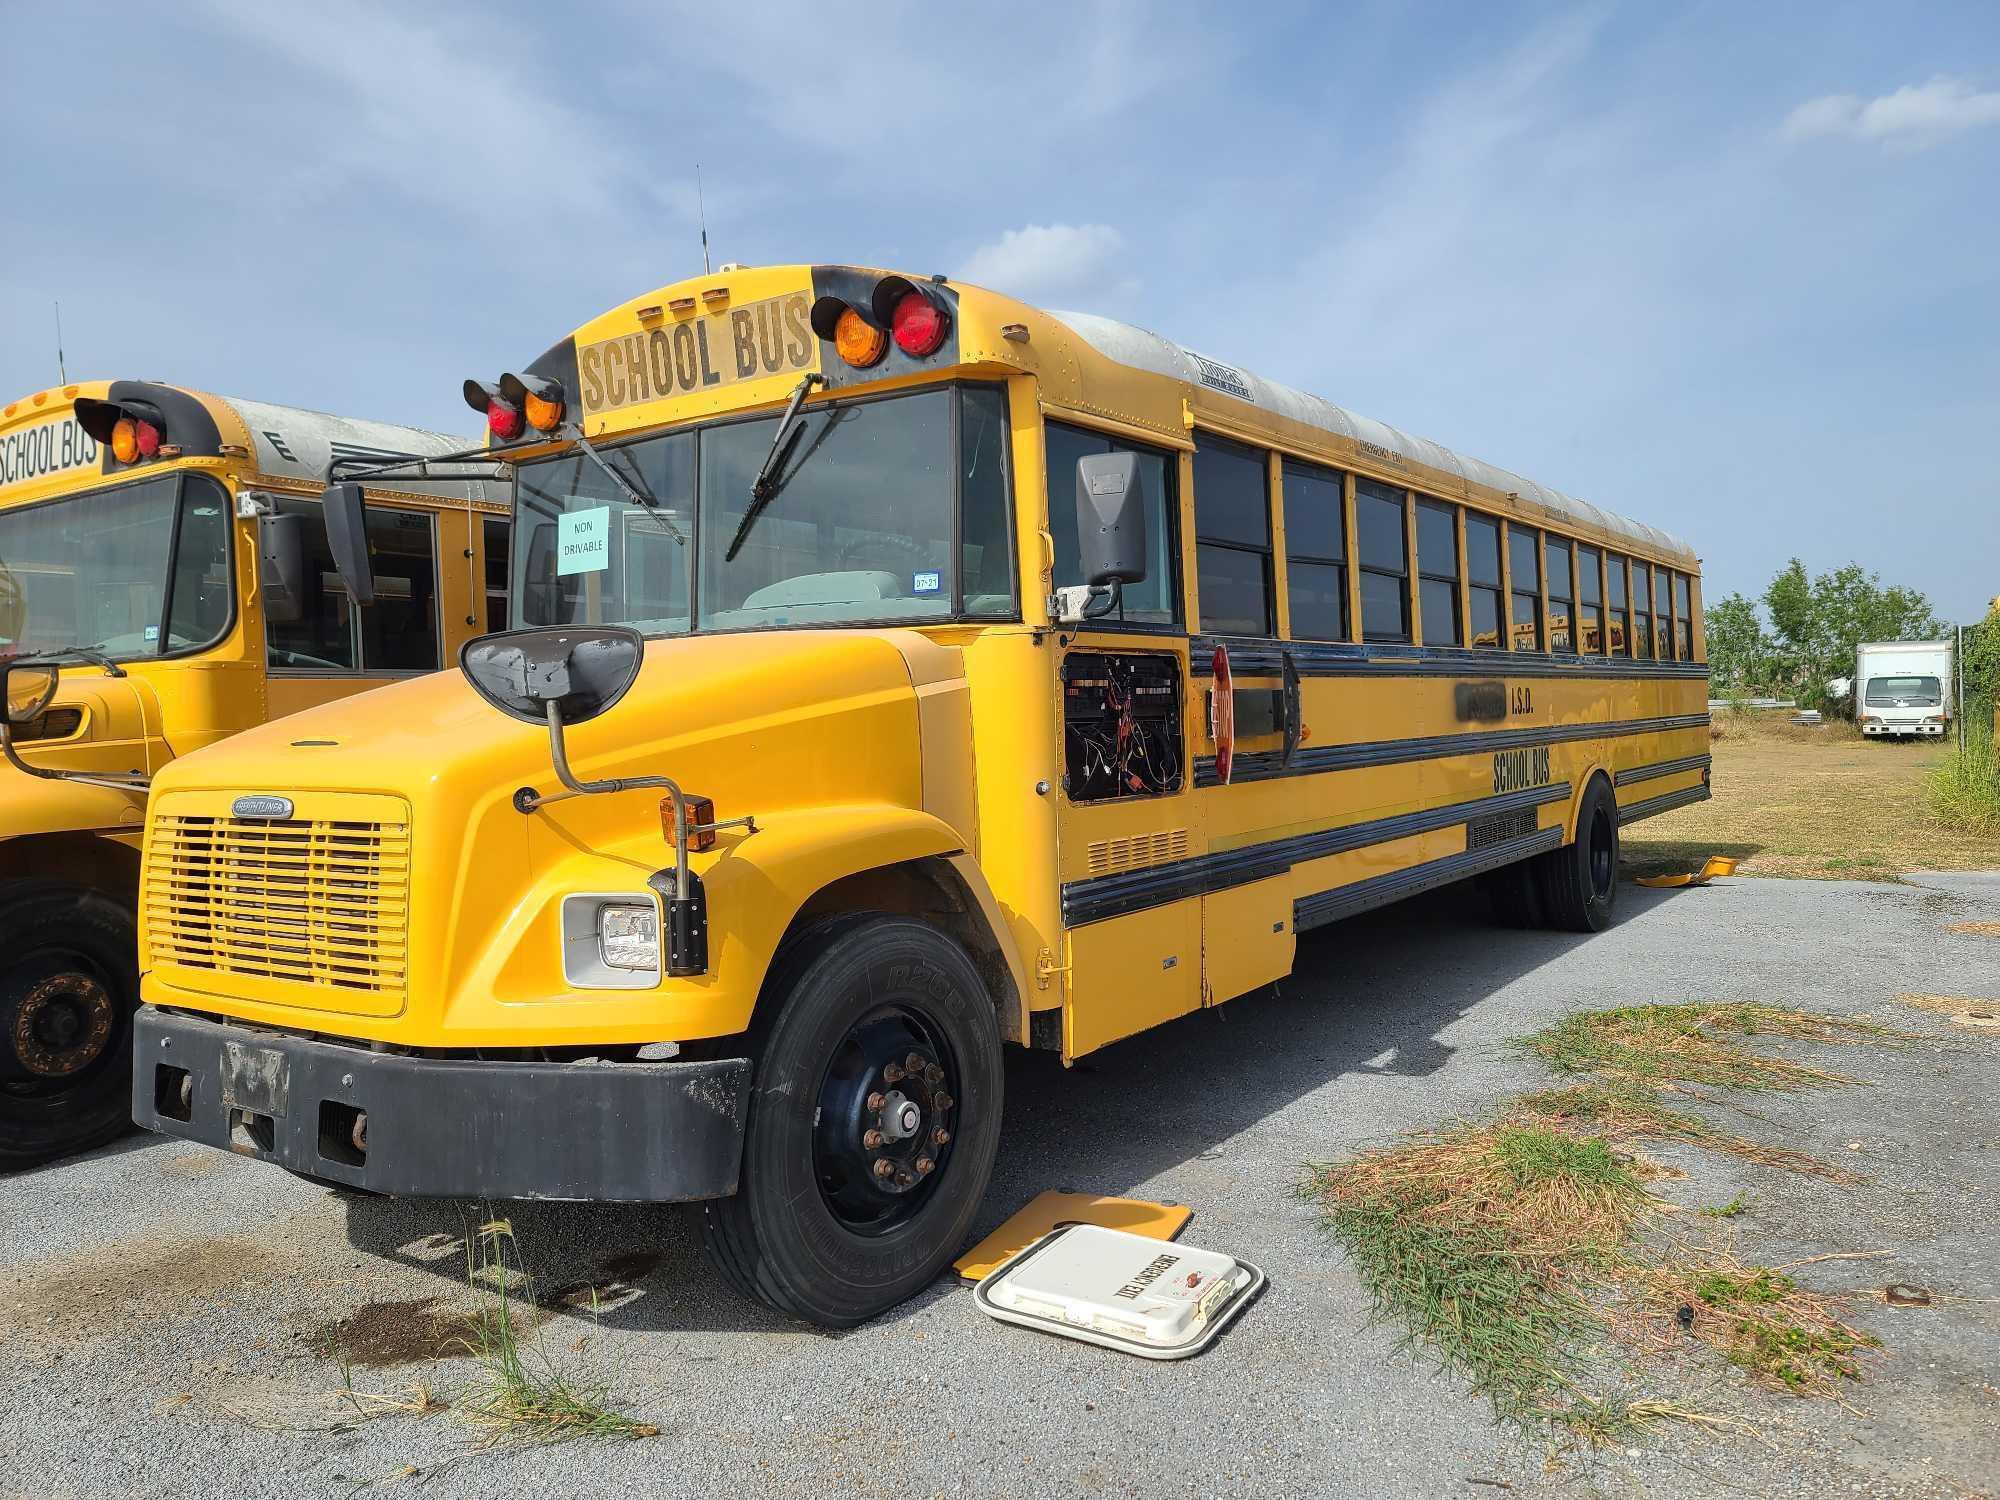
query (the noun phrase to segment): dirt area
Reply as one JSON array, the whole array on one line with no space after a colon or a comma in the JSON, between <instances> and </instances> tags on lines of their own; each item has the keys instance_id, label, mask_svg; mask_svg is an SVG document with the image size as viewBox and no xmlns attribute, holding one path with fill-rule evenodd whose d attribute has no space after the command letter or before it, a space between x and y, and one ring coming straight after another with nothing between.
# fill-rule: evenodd
<instances>
[{"instance_id":1,"label":"dirt area","mask_svg":"<svg viewBox=\"0 0 2000 1500\"><path fill-rule=\"evenodd\" d=\"M1715 712L1712 737L1714 795L1711 800L1632 826L1623 836L1625 862L1633 874L1669 873L1696 868L1711 853L1737 857L1743 874L1801 878L1886 880L1912 870L1974 870L2000 867L2000 838L1967 834L1942 827L1932 818L1925 794L1925 773L1946 753L1941 746L1863 740L1850 724L1830 723L1815 729L1796 726L1781 714L1723 709Z\"/></svg>"}]
</instances>

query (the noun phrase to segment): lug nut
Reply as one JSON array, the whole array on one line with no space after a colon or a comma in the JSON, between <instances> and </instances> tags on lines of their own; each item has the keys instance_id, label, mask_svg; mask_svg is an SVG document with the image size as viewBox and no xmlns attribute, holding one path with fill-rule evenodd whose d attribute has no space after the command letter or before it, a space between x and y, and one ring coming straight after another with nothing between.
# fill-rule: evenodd
<instances>
[{"instance_id":1,"label":"lug nut","mask_svg":"<svg viewBox=\"0 0 2000 1500\"><path fill-rule=\"evenodd\" d=\"M871 1128L865 1132L862 1139L864 1148L872 1150L880 1147L883 1142L883 1135L880 1130Z\"/></svg>"},{"instance_id":2,"label":"lug nut","mask_svg":"<svg viewBox=\"0 0 2000 1500\"><path fill-rule=\"evenodd\" d=\"M927 1066L924 1071L925 1081L933 1087L941 1085L944 1079L944 1071L940 1065L934 1063Z\"/></svg>"},{"instance_id":3,"label":"lug nut","mask_svg":"<svg viewBox=\"0 0 2000 1500\"><path fill-rule=\"evenodd\" d=\"M896 1176L896 1186L906 1188L914 1184L916 1177L906 1169Z\"/></svg>"},{"instance_id":4,"label":"lug nut","mask_svg":"<svg viewBox=\"0 0 2000 1500\"><path fill-rule=\"evenodd\" d=\"M934 1164L933 1160L927 1156L919 1156L914 1163L918 1175L926 1175L933 1170Z\"/></svg>"},{"instance_id":5,"label":"lug nut","mask_svg":"<svg viewBox=\"0 0 2000 1500\"><path fill-rule=\"evenodd\" d=\"M884 1067L883 1076L885 1083L893 1085L902 1080L905 1075L904 1070L901 1065L893 1062Z\"/></svg>"},{"instance_id":6,"label":"lug nut","mask_svg":"<svg viewBox=\"0 0 2000 1500\"><path fill-rule=\"evenodd\" d=\"M883 1093L876 1091L869 1094L866 1100L866 1108L872 1112L878 1112L885 1107L886 1098Z\"/></svg>"},{"instance_id":7,"label":"lug nut","mask_svg":"<svg viewBox=\"0 0 2000 1500\"><path fill-rule=\"evenodd\" d=\"M932 1138L934 1145L941 1146L948 1144L951 1139L951 1132L947 1129L939 1128L933 1131Z\"/></svg>"},{"instance_id":8,"label":"lug nut","mask_svg":"<svg viewBox=\"0 0 2000 1500\"><path fill-rule=\"evenodd\" d=\"M906 1073L911 1076L920 1077L924 1075L925 1069L925 1061L921 1055L913 1052L906 1059L904 1065Z\"/></svg>"},{"instance_id":9,"label":"lug nut","mask_svg":"<svg viewBox=\"0 0 2000 1500\"><path fill-rule=\"evenodd\" d=\"M952 1097L947 1093L940 1091L933 1096L932 1105L934 1109L941 1112L949 1110L955 1102Z\"/></svg>"},{"instance_id":10,"label":"lug nut","mask_svg":"<svg viewBox=\"0 0 2000 1500\"><path fill-rule=\"evenodd\" d=\"M891 1177L895 1170L891 1162L884 1158L877 1158L873 1164L873 1172L877 1178L886 1180Z\"/></svg>"}]
</instances>

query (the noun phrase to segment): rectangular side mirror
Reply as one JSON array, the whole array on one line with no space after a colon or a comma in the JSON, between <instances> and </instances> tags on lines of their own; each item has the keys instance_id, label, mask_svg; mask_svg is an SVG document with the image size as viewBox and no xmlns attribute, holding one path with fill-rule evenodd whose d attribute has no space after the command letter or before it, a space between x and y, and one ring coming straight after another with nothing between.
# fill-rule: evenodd
<instances>
[{"instance_id":1,"label":"rectangular side mirror","mask_svg":"<svg viewBox=\"0 0 2000 1500\"><path fill-rule=\"evenodd\" d=\"M1146 514L1137 454L1129 452L1085 455L1077 461L1076 505L1081 569L1084 581L1092 587L1141 582L1147 577Z\"/></svg>"},{"instance_id":2,"label":"rectangular side mirror","mask_svg":"<svg viewBox=\"0 0 2000 1500\"><path fill-rule=\"evenodd\" d=\"M303 518L295 514L264 514L259 519L259 569L264 612L268 624L295 624L303 617L305 578Z\"/></svg>"},{"instance_id":3,"label":"rectangular side mirror","mask_svg":"<svg viewBox=\"0 0 2000 1500\"><path fill-rule=\"evenodd\" d=\"M352 603L358 607L375 603L374 581L366 536L362 485L351 480L328 485L322 496L322 506L329 549L337 571Z\"/></svg>"}]
</instances>

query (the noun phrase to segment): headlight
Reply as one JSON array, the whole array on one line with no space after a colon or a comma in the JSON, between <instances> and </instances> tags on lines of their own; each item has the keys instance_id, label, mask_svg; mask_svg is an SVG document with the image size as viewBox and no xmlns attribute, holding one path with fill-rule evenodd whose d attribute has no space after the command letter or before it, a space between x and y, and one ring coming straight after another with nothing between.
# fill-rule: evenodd
<instances>
[{"instance_id":1,"label":"headlight","mask_svg":"<svg viewBox=\"0 0 2000 1500\"><path fill-rule=\"evenodd\" d=\"M598 907L598 942L600 958L606 966L627 971L656 972L660 965L658 915L656 906L606 903Z\"/></svg>"}]
</instances>

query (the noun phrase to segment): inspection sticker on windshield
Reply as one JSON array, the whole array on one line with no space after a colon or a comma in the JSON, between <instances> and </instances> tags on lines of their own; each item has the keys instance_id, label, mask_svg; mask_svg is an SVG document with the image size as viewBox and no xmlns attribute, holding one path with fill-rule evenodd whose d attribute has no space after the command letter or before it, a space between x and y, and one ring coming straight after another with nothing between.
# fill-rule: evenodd
<instances>
[{"instance_id":1,"label":"inspection sticker on windshield","mask_svg":"<svg viewBox=\"0 0 2000 1500\"><path fill-rule=\"evenodd\" d=\"M610 507L601 506L585 510L564 513L558 517L557 553L557 574L562 575L600 571L609 567L608 543L610 526Z\"/></svg>"},{"instance_id":2,"label":"inspection sticker on windshield","mask_svg":"<svg viewBox=\"0 0 2000 1500\"><path fill-rule=\"evenodd\" d=\"M920 595L938 593L942 591L941 573L934 571L918 572L913 575L912 592Z\"/></svg>"}]
</instances>

